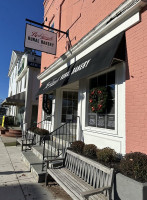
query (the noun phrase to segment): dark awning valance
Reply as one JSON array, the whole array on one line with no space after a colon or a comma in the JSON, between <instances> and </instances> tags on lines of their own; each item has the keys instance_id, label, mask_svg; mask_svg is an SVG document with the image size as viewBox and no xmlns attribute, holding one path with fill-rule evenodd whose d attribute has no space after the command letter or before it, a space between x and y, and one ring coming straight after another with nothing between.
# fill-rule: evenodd
<instances>
[{"instance_id":1,"label":"dark awning valance","mask_svg":"<svg viewBox=\"0 0 147 200\"><path fill-rule=\"evenodd\" d=\"M121 61L125 60L125 35L124 31L94 50L79 60L72 64L67 68L63 70L54 76L43 83L38 92L38 95L43 94L63 86L67 84L71 83L99 72L112 66L113 62L117 60Z\"/></svg>"},{"instance_id":2,"label":"dark awning valance","mask_svg":"<svg viewBox=\"0 0 147 200\"><path fill-rule=\"evenodd\" d=\"M2 105L24 105L25 101L25 92L21 92L23 93L19 93L15 95L8 97L2 102Z\"/></svg>"}]
</instances>

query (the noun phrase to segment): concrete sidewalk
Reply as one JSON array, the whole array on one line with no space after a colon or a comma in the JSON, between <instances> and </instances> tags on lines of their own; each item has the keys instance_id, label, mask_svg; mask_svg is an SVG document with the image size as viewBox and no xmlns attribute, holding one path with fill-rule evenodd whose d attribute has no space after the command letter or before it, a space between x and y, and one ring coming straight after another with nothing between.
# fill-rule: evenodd
<instances>
[{"instance_id":1,"label":"concrete sidewalk","mask_svg":"<svg viewBox=\"0 0 147 200\"><path fill-rule=\"evenodd\" d=\"M53 200L57 199L59 200L61 198L56 198L48 189L44 187L40 184L36 183L34 178L21 159L21 155L20 146L16 147L16 146L5 147L1 137L0 135L0 199L3 200Z\"/></svg>"}]
</instances>

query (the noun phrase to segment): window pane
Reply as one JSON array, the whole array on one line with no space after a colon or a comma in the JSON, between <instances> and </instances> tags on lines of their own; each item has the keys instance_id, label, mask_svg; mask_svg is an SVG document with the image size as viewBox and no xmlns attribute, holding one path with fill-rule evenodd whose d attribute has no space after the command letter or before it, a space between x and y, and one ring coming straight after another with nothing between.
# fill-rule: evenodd
<instances>
[{"instance_id":1,"label":"window pane","mask_svg":"<svg viewBox=\"0 0 147 200\"><path fill-rule=\"evenodd\" d=\"M68 107L67 112L67 114L72 114L72 107Z\"/></svg>"},{"instance_id":2,"label":"window pane","mask_svg":"<svg viewBox=\"0 0 147 200\"><path fill-rule=\"evenodd\" d=\"M107 111L108 114L115 114L115 101L113 100L108 100L108 104Z\"/></svg>"},{"instance_id":3,"label":"window pane","mask_svg":"<svg viewBox=\"0 0 147 200\"><path fill-rule=\"evenodd\" d=\"M107 118L107 128L110 129L115 129L115 116L113 115L108 115Z\"/></svg>"},{"instance_id":4,"label":"window pane","mask_svg":"<svg viewBox=\"0 0 147 200\"><path fill-rule=\"evenodd\" d=\"M99 76L98 79L98 86L106 86L106 74Z\"/></svg>"},{"instance_id":5,"label":"window pane","mask_svg":"<svg viewBox=\"0 0 147 200\"><path fill-rule=\"evenodd\" d=\"M104 128L105 128L105 115L98 114L97 119L97 127Z\"/></svg>"},{"instance_id":6,"label":"window pane","mask_svg":"<svg viewBox=\"0 0 147 200\"><path fill-rule=\"evenodd\" d=\"M66 115L62 115L62 122L66 122Z\"/></svg>"},{"instance_id":7,"label":"window pane","mask_svg":"<svg viewBox=\"0 0 147 200\"><path fill-rule=\"evenodd\" d=\"M92 78L90 81L90 87L89 85L90 90L93 88L97 87L98 82L97 77L96 78Z\"/></svg>"},{"instance_id":8,"label":"window pane","mask_svg":"<svg viewBox=\"0 0 147 200\"><path fill-rule=\"evenodd\" d=\"M67 99L67 92L63 92L63 99Z\"/></svg>"},{"instance_id":9,"label":"window pane","mask_svg":"<svg viewBox=\"0 0 147 200\"><path fill-rule=\"evenodd\" d=\"M74 122L77 115L78 96L78 92L63 92L62 110L62 122L66 122L70 120L73 120L74 118Z\"/></svg>"},{"instance_id":10,"label":"window pane","mask_svg":"<svg viewBox=\"0 0 147 200\"><path fill-rule=\"evenodd\" d=\"M109 97L109 99L114 99L115 97L115 84L110 85L108 87L108 91L110 92Z\"/></svg>"},{"instance_id":11,"label":"window pane","mask_svg":"<svg viewBox=\"0 0 147 200\"><path fill-rule=\"evenodd\" d=\"M107 75L107 85L115 84L115 71L111 71L113 72L109 72Z\"/></svg>"},{"instance_id":12,"label":"window pane","mask_svg":"<svg viewBox=\"0 0 147 200\"><path fill-rule=\"evenodd\" d=\"M96 127L96 114L90 114L92 115L88 115L88 126L91 126Z\"/></svg>"},{"instance_id":13,"label":"window pane","mask_svg":"<svg viewBox=\"0 0 147 200\"><path fill-rule=\"evenodd\" d=\"M72 99L72 92L68 92L68 100Z\"/></svg>"},{"instance_id":14,"label":"window pane","mask_svg":"<svg viewBox=\"0 0 147 200\"><path fill-rule=\"evenodd\" d=\"M72 94L72 98L76 100L78 100L78 92L73 92Z\"/></svg>"},{"instance_id":15,"label":"window pane","mask_svg":"<svg viewBox=\"0 0 147 200\"><path fill-rule=\"evenodd\" d=\"M64 106L62 107L67 107L68 105L68 100L64 99L63 100L62 105Z\"/></svg>"},{"instance_id":16,"label":"window pane","mask_svg":"<svg viewBox=\"0 0 147 200\"><path fill-rule=\"evenodd\" d=\"M66 114L67 109L64 107L62 109L62 114Z\"/></svg>"},{"instance_id":17,"label":"window pane","mask_svg":"<svg viewBox=\"0 0 147 200\"><path fill-rule=\"evenodd\" d=\"M88 104L88 126L92 126L102 128L114 129L115 127L115 71L113 71L108 73L92 78L89 82L89 88L91 89L97 87L106 87L107 89L107 94L108 96L106 97L107 99L106 109L101 111L103 111L103 113L99 111L96 112L92 111L92 107L93 105L96 110L98 102L98 100L100 104L102 100L103 102L103 99L99 99L97 93L94 93L94 94L93 98L92 96L89 98L92 98L92 102ZM89 99L88 100L89 102Z\"/></svg>"}]
</instances>

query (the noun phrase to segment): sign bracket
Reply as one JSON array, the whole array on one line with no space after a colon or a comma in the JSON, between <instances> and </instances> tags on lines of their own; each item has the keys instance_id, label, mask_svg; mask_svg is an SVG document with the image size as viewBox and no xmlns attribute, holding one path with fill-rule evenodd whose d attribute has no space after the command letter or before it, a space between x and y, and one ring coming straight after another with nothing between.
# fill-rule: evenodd
<instances>
[{"instance_id":1,"label":"sign bracket","mask_svg":"<svg viewBox=\"0 0 147 200\"><path fill-rule=\"evenodd\" d=\"M66 35L66 37L70 38L69 37L69 30L66 32L62 31L58 29L56 29L52 27L46 25L45 26L43 22L42 24L32 20L26 18L26 22L27 21L31 23L35 23L34 24L48 28L55 31L60 32Z\"/></svg>"}]
</instances>

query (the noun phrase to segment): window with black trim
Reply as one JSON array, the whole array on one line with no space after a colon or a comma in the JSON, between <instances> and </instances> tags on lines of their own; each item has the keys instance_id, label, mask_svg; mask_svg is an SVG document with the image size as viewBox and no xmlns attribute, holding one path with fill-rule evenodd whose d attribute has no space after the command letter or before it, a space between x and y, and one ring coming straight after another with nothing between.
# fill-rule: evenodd
<instances>
[{"instance_id":1,"label":"window with black trim","mask_svg":"<svg viewBox=\"0 0 147 200\"><path fill-rule=\"evenodd\" d=\"M90 79L89 82L89 96L88 101L89 99L88 108L88 116L87 125L89 126L101 128L111 129L115 129L115 70L110 72L109 72Z\"/></svg>"}]
</instances>

